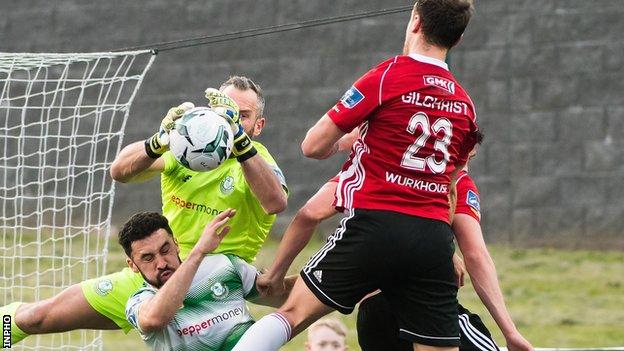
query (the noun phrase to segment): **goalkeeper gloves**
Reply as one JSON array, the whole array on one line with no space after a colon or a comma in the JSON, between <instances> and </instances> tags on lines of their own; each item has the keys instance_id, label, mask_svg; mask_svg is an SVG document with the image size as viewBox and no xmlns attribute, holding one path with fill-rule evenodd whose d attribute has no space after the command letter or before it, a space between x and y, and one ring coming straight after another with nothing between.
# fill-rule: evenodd
<instances>
[{"instance_id":1,"label":"goalkeeper gloves","mask_svg":"<svg viewBox=\"0 0 624 351\"><path fill-rule=\"evenodd\" d=\"M209 105L215 112L228 121L234 134L234 145L231 153L236 157L239 162L243 162L257 154L257 150L253 145L250 138L245 132L240 122L239 108L235 101L217 89L211 88L205 89L205 97L209 100Z\"/></svg>"},{"instance_id":2,"label":"goalkeeper gloves","mask_svg":"<svg viewBox=\"0 0 624 351\"><path fill-rule=\"evenodd\" d=\"M185 102L178 106L170 108L166 115L161 122L159 131L145 141L145 149L147 154L150 158L157 159L169 149L169 132L173 129L176 120L180 118L188 110L194 108L194 104L190 102Z\"/></svg>"}]
</instances>

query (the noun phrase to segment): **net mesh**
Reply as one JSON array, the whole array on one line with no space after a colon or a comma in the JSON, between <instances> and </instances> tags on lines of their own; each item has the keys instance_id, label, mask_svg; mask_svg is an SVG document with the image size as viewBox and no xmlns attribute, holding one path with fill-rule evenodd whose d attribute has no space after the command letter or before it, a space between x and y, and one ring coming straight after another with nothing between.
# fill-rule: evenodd
<instances>
[{"instance_id":1,"label":"net mesh","mask_svg":"<svg viewBox=\"0 0 624 351\"><path fill-rule=\"evenodd\" d=\"M0 203L2 214L0 221L0 306L16 301L32 302L51 297L68 286L105 273L114 186L108 170L121 145L125 125L133 99L154 59L148 50L118 53L62 54L28 54L0 53ZM17 345L13 349L46 350L100 350L102 346L101 331L80 331L46 336L34 336Z\"/></svg>"}]
</instances>

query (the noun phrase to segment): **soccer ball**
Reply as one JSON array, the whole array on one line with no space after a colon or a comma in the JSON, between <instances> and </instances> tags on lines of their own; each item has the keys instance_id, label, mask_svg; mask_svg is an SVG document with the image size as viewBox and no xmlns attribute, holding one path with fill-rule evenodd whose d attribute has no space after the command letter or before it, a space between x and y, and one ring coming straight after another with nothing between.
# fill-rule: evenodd
<instances>
[{"instance_id":1,"label":"soccer ball","mask_svg":"<svg viewBox=\"0 0 624 351\"><path fill-rule=\"evenodd\" d=\"M231 128L228 122L208 107L196 107L185 112L183 116L176 121L174 128L169 132L170 142L170 149L178 162L186 168L196 171L210 171L217 167L229 157L233 146L233 137Z\"/></svg>"}]
</instances>

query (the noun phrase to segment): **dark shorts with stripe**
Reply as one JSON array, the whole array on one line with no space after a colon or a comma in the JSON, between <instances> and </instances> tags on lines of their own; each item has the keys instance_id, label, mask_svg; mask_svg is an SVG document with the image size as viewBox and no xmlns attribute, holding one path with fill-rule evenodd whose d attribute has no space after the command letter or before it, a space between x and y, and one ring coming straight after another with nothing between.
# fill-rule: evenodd
<instances>
[{"instance_id":1,"label":"dark shorts with stripe","mask_svg":"<svg viewBox=\"0 0 624 351\"><path fill-rule=\"evenodd\" d=\"M397 320L388 302L382 293L368 298L361 302L358 308L357 325L358 341L362 351L413 351L412 343L399 337L399 329ZM478 315L472 313L459 304L458 308L460 325L460 351L500 351L489 332Z\"/></svg>"},{"instance_id":2,"label":"dark shorts with stripe","mask_svg":"<svg viewBox=\"0 0 624 351\"><path fill-rule=\"evenodd\" d=\"M309 288L321 302L345 314L351 313L358 302L367 294L378 289L382 290L397 319L400 337L411 342L434 346L459 346L459 329L455 278L452 260L454 250L453 233L449 225L444 222L387 211L355 209L350 211L334 234L328 238L327 243L309 261L300 274Z\"/></svg>"}]
</instances>

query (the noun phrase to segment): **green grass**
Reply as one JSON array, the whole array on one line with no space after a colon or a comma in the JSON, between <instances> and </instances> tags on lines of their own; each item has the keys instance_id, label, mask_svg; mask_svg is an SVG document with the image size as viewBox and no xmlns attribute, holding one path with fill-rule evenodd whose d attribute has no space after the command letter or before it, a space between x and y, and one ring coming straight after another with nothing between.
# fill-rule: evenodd
<instances>
[{"instance_id":1,"label":"green grass","mask_svg":"<svg viewBox=\"0 0 624 351\"><path fill-rule=\"evenodd\" d=\"M624 345L624 258L624 252L592 251L574 251L550 249L517 249L493 245L490 249L497 266L499 276L508 307L520 331L537 347L611 347ZM504 340L468 281L465 287L460 290L460 302L469 309L479 314L493 333L498 343L504 346ZM136 331L126 335L118 331L104 332L105 350L147 350ZM107 271L112 272L125 266L124 254L113 239L110 244L110 252ZM342 320L350 330L348 341L350 349L358 350L355 332L355 313L346 317L334 312L331 316ZM278 243L272 240L267 242L256 263L257 267L267 267L274 255ZM323 243L315 239L296 260L290 272L294 274ZM305 341L304 333L289 343L283 350L301 350ZM258 319L274 309L250 304L251 313ZM82 249L82 243L76 242L77 249ZM72 333L72 338L80 333Z\"/></svg>"}]
</instances>

